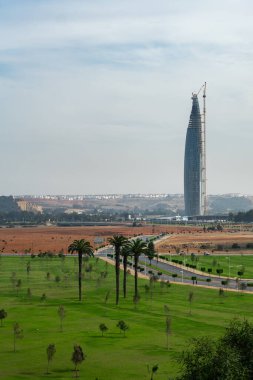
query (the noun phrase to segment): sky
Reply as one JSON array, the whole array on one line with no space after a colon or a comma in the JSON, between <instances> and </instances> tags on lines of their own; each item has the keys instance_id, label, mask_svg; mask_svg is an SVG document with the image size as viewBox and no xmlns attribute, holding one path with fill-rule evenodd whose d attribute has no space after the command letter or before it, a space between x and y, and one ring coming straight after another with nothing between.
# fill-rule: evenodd
<instances>
[{"instance_id":1,"label":"sky","mask_svg":"<svg viewBox=\"0 0 253 380\"><path fill-rule=\"evenodd\" d=\"M183 193L183 173L185 138L191 109L191 94L198 91L203 83L207 81L207 194L236 193L253 194L252 156L253 136L253 2L249 0L60 0L0 0L0 141L1 195L42 194L158 193Z\"/></svg>"}]
</instances>

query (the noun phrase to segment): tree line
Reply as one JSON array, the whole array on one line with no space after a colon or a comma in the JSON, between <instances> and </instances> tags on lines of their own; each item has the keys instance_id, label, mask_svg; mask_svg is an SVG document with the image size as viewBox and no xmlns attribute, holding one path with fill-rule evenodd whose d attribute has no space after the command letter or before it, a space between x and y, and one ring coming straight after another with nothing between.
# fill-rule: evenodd
<instances>
[{"instance_id":1,"label":"tree line","mask_svg":"<svg viewBox=\"0 0 253 380\"><path fill-rule=\"evenodd\" d=\"M123 295L126 299L127 289L127 272L128 258L133 256L134 264L134 302L138 302L139 298L138 289L138 269L139 259L142 254L144 254L149 258L150 262L155 256L155 249L153 241L145 242L139 238L129 240L122 235L116 235L108 239L109 243L114 247L115 255L115 273L116 305L120 304L119 303L120 281L120 257L123 257ZM78 285L79 301L82 301L82 264L83 256L90 257L94 256L94 251L90 243L84 239L79 240L75 240L69 245L68 250L69 253L77 253L78 257Z\"/></svg>"},{"instance_id":2,"label":"tree line","mask_svg":"<svg viewBox=\"0 0 253 380\"><path fill-rule=\"evenodd\" d=\"M240 222L253 222L253 209L250 210L245 212L238 212L237 214L231 213L229 215L229 220L235 222L235 223Z\"/></svg>"}]
</instances>

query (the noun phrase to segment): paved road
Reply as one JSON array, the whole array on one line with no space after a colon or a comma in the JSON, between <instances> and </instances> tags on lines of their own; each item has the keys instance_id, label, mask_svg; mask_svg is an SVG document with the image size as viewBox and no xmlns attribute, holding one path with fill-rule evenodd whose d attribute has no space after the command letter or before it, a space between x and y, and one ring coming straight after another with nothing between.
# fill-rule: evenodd
<instances>
[{"instance_id":1,"label":"paved road","mask_svg":"<svg viewBox=\"0 0 253 380\"><path fill-rule=\"evenodd\" d=\"M157 270L151 269L155 272L162 271L160 272L166 271L177 274L179 276L175 279L170 275L164 274L160 277L164 280L174 280L172 281L187 283L192 284L193 282L191 278L194 275L197 279L197 284L200 285L216 287L223 287L221 283L222 280L226 280L226 278L215 276L210 277L209 275L196 273L192 271L186 267L178 267L170 263L166 263L152 259L151 264L152 266L157 268ZM230 279L225 288L237 289L238 285L235 279ZM145 266L145 258L141 256L140 260L141 264ZM211 278L211 282L208 283L206 280L207 278ZM252 291L249 287L247 290ZM150 268L146 269L150 271Z\"/></svg>"},{"instance_id":2,"label":"paved road","mask_svg":"<svg viewBox=\"0 0 253 380\"><path fill-rule=\"evenodd\" d=\"M222 287L228 289L238 289L238 284L234 278L229 279L227 285L223 286L221 283L222 280L228 280L224 277L210 276L208 274L196 273L193 269L192 271L187 267L179 267L173 264L173 263L161 261L156 259L151 261L152 268L148 267L149 261L145 256L140 256L140 264L144 269L143 274L149 275L148 271L151 269L156 276L158 272L164 273L159 277L165 281L172 281L180 283L189 284L193 284L191 277L194 276L197 278L197 285L207 286L220 288ZM96 255L100 257L105 257L109 254L114 254L114 249L110 245L99 250ZM162 271L166 271L172 274L173 273L177 274L177 278L173 278L172 275L166 274ZM244 279L239 282L239 287L241 283L248 283ZM253 290L251 287L247 287L247 291L253 292ZM207 278L211 278L211 282L206 282ZM132 266L129 267L132 268Z\"/></svg>"}]
</instances>

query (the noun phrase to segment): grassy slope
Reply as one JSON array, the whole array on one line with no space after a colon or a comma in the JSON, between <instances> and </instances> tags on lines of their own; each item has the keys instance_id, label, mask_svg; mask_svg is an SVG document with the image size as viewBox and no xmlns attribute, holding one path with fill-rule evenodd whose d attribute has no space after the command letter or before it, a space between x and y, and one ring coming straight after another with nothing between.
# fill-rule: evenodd
<instances>
[{"instance_id":1,"label":"grassy slope","mask_svg":"<svg viewBox=\"0 0 253 380\"><path fill-rule=\"evenodd\" d=\"M121 299L119 308L114 305L114 269L108 266L109 275L105 280L97 281L100 272L105 270L105 263L92 261L94 269L91 275L87 274L84 283L85 300L81 304L77 301L76 258L67 258L64 263L59 259L30 259L32 268L29 281L26 274L26 264L29 258L0 258L0 309L3 308L9 313L0 330L0 379L34 379L51 378L68 379L72 377L73 365L70 360L74 343L80 344L88 356L80 368L81 378L91 380L95 379L104 380L148 379L147 364L160 364L156 379L165 379L176 374L179 368L177 361L180 352L188 345L188 341L191 337L208 334L214 337L221 334L229 320L235 316L246 317L251 321L253 308L252 296L229 293L224 299L220 299L216 290L194 288L194 297L191 316L189 315L188 294L192 287L174 285L166 291L156 284L153 299L147 298L144 289L145 280L139 280L141 297L140 304L135 308L132 302L133 288L133 279L129 277L129 295L127 300ZM166 347L164 303L170 307L172 322L172 332L169 351ZM19 322L24 331L24 339L17 341L17 353L13 352L12 326L15 321ZM51 366L50 375L46 375L46 348L49 343L55 343L57 352ZM64 331L60 333L60 324L56 309L63 304L67 313L64 324ZM9 279L15 270L17 279L22 279L22 287L18 296ZM125 338L121 335L116 326L119 319L124 319L130 328ZM110 328L102 339L98 328L100 323L104 323ZM105 295L108 290L112 290L107 304L104 303ZM26 294L28 286L32 290L32 298L28 300ZM46 293L48 299L44 302L40 301L41 293ZM62 280L58 285L54 280L57 274ZM47 271L52 275L50 281L46 280Z\"/></svg>"}]
</instances>

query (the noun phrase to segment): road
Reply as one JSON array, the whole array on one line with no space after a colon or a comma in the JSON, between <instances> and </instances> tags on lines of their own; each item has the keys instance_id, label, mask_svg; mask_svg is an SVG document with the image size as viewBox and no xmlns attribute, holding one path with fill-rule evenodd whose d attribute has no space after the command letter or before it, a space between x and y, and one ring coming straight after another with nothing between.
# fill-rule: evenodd
<instances>
[{"instance_id":1,"label":"road","mask_svg":"<svg viewBox=\"0 0 253 380\"><path fill-rule=\"evenodd\" d=\"M145 270L141 273L150 277L151 275L148 271L152 270L153 274L156 275L163 281L171 281L179 283L195 285L209 287L222 288L226 289L237 290L245 284L252 280L243 280L237 281L233 278L221 277L197 272L188 268L184 266L180 266L173 263L155 259L151 261L151 267L148 266L149 260L144 256L140 256L140 266ZM112 246L108 246L99 250L95 255L102 258L108 255L114 254L114 250ZM248 286L245 290L248 292L253 292L253 288ZM221 281L225 281L224 280L229 282L225 285L222 285ZM193 281L191 277L196 277L197 281ZM176 278L171 275L176 273L177 277ZM158 271L159 272L162 272L162 275L158 276ZM133 264L128 268L133 269ZM211 278L210 282L206 281ZM165 273L167 272L171 274Z\"/></svg>"}]
</instances>

